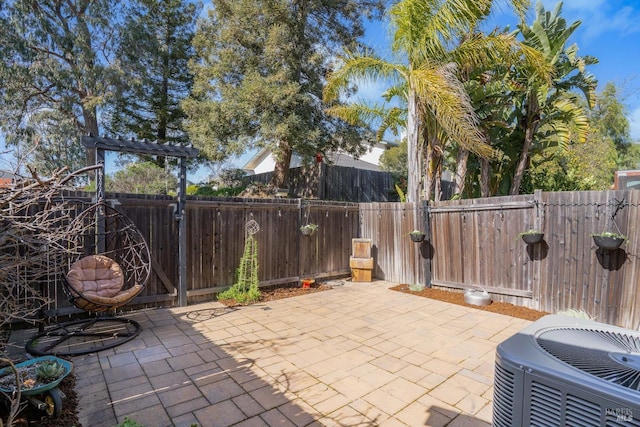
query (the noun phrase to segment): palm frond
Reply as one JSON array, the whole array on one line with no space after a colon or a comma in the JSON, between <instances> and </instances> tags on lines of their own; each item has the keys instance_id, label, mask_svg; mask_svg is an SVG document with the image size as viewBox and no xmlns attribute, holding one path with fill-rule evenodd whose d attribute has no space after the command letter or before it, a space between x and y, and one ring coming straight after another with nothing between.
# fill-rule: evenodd
<instances>
[{"instance_id":1,"label":"palm frond","mask_svg":"<svg viewBox=\"0 0 640 427\"><path fill-rule=\"evenodd\" d=\"M438 125L444 129L450 138L465 148L482 157L495 157L497 154L493 148L486 144L478 128L478 121L471 104L469 97L455 74L455 67L452 63L436 68L422 67L412 73L412 84L420 98L420 102L432 113L436 120Z\"/></svg>"},{"instance_id":2,"label":"palm frond","mask_svg":"<svg viewBox=\"0 0 640 427\"><path fill-rule=\"evenodd\" d=\"M346 52L339 58L340 62L340 66L329 75L323 94L323 99L328 102L339 98L339 96L348 90L350 82L357 81L365 81L365 82L389 80L393 83L407 73L405 66L388 62L372 54L357 54Z\"/></svg>"},{"instance_id":3,"label":"palm frond","mask_svg":"<svg viewBox=\"0 0 640 427\"><path fill-rule=\"evenodd\" d=\"M350 124L357 126L367 126L373 123L387 123L387 129L391 126L401 126L405 123L396 123L394 118L406 119L406 110L403 115L395 110L401 110L396 107L387 107L383 105L360 102L355 103L335 105L327 108L325 111L330 115L338 118Z\"/></svg>"}]
</instances>

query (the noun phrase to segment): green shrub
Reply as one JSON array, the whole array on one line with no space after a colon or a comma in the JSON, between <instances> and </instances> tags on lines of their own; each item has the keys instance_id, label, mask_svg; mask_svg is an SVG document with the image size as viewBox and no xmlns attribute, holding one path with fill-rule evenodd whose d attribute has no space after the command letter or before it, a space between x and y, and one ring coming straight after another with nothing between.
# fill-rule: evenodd
<instances>
[{"instance_id":1,"label":"green shrub","mask_svg":"<svg viewBox=\"0 0 640 427\"><path fill-rule=\"evenodd\" d=\"M146 427L133 419L126 417L125 418L123 422L116 425L115 427Z\"/></svg>"}]
</instances>

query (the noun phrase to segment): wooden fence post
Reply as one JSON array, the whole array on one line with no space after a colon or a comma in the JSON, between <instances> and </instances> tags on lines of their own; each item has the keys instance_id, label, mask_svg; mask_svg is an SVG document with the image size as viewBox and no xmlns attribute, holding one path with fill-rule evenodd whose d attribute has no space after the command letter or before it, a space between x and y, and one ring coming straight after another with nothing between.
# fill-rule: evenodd
<instances>
[{"instance_id":1,"label":"wooden fence post","mask_svg":"<svg viewBox=\"0 0 640 427\"><path fill-rule=\"evenodd\" d=\"M534 276L531 279L532 301L532 308L539 310L541 310L541 291L542 259L542 255L540 255L540 259L532 259L533 265L532 271ZM546 227L546 219L545 204L543 200L543 191L538 189L539 190L534 190L534 206L533 213L534 217L533 224L534 229L544 232L544 228ZM531 250L537 250L539 254L543 249L539 247L535 249L531 248ZM552 237L548 231L546 235L547 240ZM545 243L547 249L549 244Z\"/></svg>"},{"instance_id":2,"label":"wooden fence post","mask_svg":"<svg viewBox=\"0 0 640 427\"><path fill-rule=\"evenodd\" d=\"M423 283L426 287L431 287L431 262L432 256L431 252L432 244L432 236L430 223L429 204L428 200L422 201L420 209L426 237L425 242L420 247L420 255L423 260L423 268L424 272Z\"/></svg>"},{"instance_id":3,"label":"wooden fence post","mask_svg":"<svg viewBox=\"0 0 640 427\"><path fill-rule=\"evenodd\" d=\"M183 307L187 305L187 246L186 201L186 161L184 157L179 157L179 185L177 201L177 210L175 219L178 221L178 247L179 280L178 287L178 306Z\"/></svg>"}]
</instances>

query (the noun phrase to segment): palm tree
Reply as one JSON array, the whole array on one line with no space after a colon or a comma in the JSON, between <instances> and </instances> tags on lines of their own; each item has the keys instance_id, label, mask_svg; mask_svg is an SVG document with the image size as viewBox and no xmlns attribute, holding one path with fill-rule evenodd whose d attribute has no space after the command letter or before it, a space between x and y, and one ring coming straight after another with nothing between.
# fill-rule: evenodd
<instances>
[{"instance_id":1,"label":"palm tree","mask_svg":"<svg viewBox=\"0 0 640 427\"><path fill-rule=\"evenodd\" d=\"M495 156L497 152L487 144L477 125L477 118L470 101L458 76L458 64L476 64L502 60L507 55L514 55L515 36L507 34L494 34L487 36L473 33L477 23L489 14L493 0L402 0L390 8L389 15L393 33L392 50L395 62L387 61L369 52L354 53L346 52L341 58L340 67L330 74L324 94L325 100L335 99L349 90L349 84L356 80L384 80L392 86L386 93L388 100L394 97L399 100L399 106L407 112L405 126L408 149L408 178L407 201L416 201L431 196L433 179L441 169L443 149L450 140L483 158ZM349 106L329 110L330 113L355 123L367 122L373 117L383 117L383 126L393 122L381 109L369 109L360 102ZM528 0L511 0L514 7L522 16L528 4ZM518 52L533 61L537 52L526 47ZM424 190L421 198L421 160L424 160L425 174ZM404 115L396 113L395 120Z\"/></svg>"},{"instance_id":2,"label":"palm tree","mask_svg":"<svg viewBox=\"0 0 640 427\"><path fill-rule=\"evenodd\" d=\"M577 21L568 26L564 18L560 17L562 2L558 3L552 12L546 11L540 1L536 6L536 18L531 27L521 22L519 29L524 39L524 44L541 51L547 64L553 69L553 79L550 85L545 77L525 66L516 68L516 85L525 89L513 98L516 102L515 117L516 129L514 136L522 142L510 187L510 194L518 194L522 179L529 165L532 152L543 150L551 146L567 147L573 138L579 142L586 141L589 128L588 117L577 96L572 90L577 89L583 93L590 109L594 106L597 80L585 70L585 66L597 63L597 59L589 56L581 57L577 55L578 47L574 44L566 48L566 42L582 22Z\"/></svg>"}]
</instances>

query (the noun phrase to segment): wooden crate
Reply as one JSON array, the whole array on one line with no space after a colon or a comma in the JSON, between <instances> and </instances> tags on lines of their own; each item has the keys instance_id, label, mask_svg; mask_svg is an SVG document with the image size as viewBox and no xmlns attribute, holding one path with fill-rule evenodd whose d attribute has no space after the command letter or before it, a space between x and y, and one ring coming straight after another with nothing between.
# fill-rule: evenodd
<instances>
[{"instance_id":1,"label":"wooden crate","mask_svg":"<svg viewBox=\"0 0 640 427\"><path fill-rule=\"evenodd\" d=\"M353 238L352 241L352 258L371 258L371 239Z\"/></svg>"},{"instance_id":2,"label":"wooden crate","mask_svg":"<svg viewBox=\"0 0 640 427\"><path fill-rule=\"evenodd\" d=\"M370 269L364 269L352 268L352 281L355 282L371 282L372 280L372 270Z\"/></svg>"},{"instance_id":3,"label":"wooden crate","mask_svg":"<svg viewBox=\"0 0 640 427\"><path fill-rule=\"evenodd\" d=\"M370 270L374 268L373 258L360 258L350 257L350 261L349 264L350 268L364 269L368 269Z\"/></svg>"}]
</instances>

